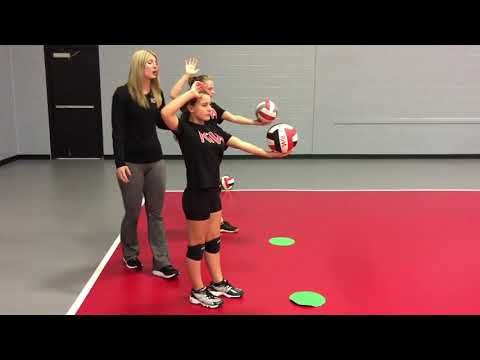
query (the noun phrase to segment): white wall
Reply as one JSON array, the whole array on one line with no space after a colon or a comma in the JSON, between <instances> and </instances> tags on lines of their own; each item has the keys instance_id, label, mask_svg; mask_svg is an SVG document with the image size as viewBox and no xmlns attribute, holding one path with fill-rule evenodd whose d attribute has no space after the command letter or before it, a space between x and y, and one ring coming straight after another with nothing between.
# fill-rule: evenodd
<instances>
[{"instance_id":1,"label":"white wall","mask_svg":"<svg viewBox=\"0 0 480 360\"><path fill-rule=\"evenodd\" d=\"M314 153L347 154L480 154L480 46L318 46L316 64Z\"/></svg>"},{"instance_id":2,"label":"white wall","mask_svg":"<svg viewBox=\"0 0 480 360\"><path fill-rule=\"evenodd\" d=\"M280 46L192 46L140 45L101 46L100 51L100 63L104 150L107 155L112 154L110 107L114 88L126 82L131 52L140 48L152 48L160 54L161 83L166 93L182 72L184 57L195 55L199 57L201 71L215 76L217 90L217 102L232 112L252 117L257 100L266 96L276 99L282 121L296 126L299 132L298 154L480 154L479 128L480 122L480 46ZM17 154L50 154L48 114L43 46L0 46L0 159ZM225 129L246 140L264 146L266 128L226 124ZM168 131L158 131L165 154L179 154L179 148ZM239 152L229 150L227 154L235 154Z\"/></svg>"},{"instance_id":3,"label":"white wall","mask_svg":"<svg viewBox=\"0 0 480 360\"><path fill-rule=\"evenodd\" d=\"M219 45L201 46L197 45L185 46L163 45L122 45L120 46L100 46L100 65L102 96L102 107L105 154L112 154L111 123L111 110L112 96L116 87L124 84L127 79L131 54L137 49L150 48L159 55L161 85L168 98L170 88L184 72L184 61L186 57L197 56L200 60L199 66L200 72L212 75L215 81L217 94L215 100L219 105L233 113L253 118L256 105L268 96L278 105L281 121L294 125L300 134L300 139L295 153L310 154L313 146L311 132L313 126L314 68L315 46L257 46L237 45L233 46ZM245 140L266 148L266 133L269 127L241 126L223 122L225 130ZM180 154L179 146L173 139L171 132L159 130L158 134L165 154ZM230 148L226 154L245 154Z\"/></svg>"},{"instance_id":4,"label":"white wall","mask_svg":"<svg viewBox=\"0 0 480 360\"><path fill-rule=\"evenodd\" d=\"M28 46L19 45L17 46L11 46L12 50L15 106L15 122L18 132L18 139L19 154L50 154L50 141L48 109L45 66L43 45Z\"/></svg>"},{"instance_id":5,"label":"white wall","mask_svg":"<svg viewBox=\"0 0 480 360\"><path fill-rule=\"evenodd\" d=\"M8 158L17 155L18 151L14 115L14 99L12 91L12 79L11 56L11 50L9 46L0 46L0 160Z\"/></svg>"}]
</instances>

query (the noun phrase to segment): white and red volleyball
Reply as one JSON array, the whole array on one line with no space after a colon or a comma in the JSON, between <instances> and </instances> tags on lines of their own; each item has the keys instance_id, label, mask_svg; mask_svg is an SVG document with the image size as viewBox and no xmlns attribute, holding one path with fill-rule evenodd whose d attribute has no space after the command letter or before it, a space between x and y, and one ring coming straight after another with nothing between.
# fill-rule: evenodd
<instances>
[{"instance_id":1,"label":"white and red volleyball","mask_svg":"<svg viewBox=\"0 0 480 360\"><path fill-rule=\"evenodd\" d=\"M296 129L290 125L286 124L276 124L269 129L266 136L267 140L267 145L274 151L278 152L285 153L293 149L297 145L298 139L298 135Z\"/></svg>"},{"instance_id":2,"label":"white and red volleyball","mask_svg":"<svg viewBox=\"0 0 480 360\"><path fill-rule=\"evenodd\" d=\"M278 109L274 102L267 98L266 100L261 102L257 105L255 115L256 113L257 119L257 120L263 123L269 123L275 120L276 120L278 113Z\"/></svg>"},{"instance_id":3,"label":"white and red volleyball","mask_svg":"<svg viewBox=\"0 0 480 360\"><path fill-rule=\"evenodd\" d=\"M231 190L233 187L235 183L235 179L231 176L225 175L226 176L222 176L220 180L221 188L224 190Z\"/></svg>"}]
</instances>

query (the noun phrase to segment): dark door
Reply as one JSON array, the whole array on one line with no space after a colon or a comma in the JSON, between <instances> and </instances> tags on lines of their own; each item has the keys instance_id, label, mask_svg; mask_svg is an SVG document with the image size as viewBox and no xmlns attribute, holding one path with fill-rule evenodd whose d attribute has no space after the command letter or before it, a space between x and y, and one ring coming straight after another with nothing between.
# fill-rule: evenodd
<instances>
[{"instance_id":1,"label":"dark door","mask_svg":"<svg viewBox=\"0 0 480 360\"><path fill-rule=\"evenodd\" d=\"M63 46L44 46L45 55L51 146L52 158L103 158L103 145L100 88L99 53L98 46L67 45Z\"/></svg>"}]
</instances>

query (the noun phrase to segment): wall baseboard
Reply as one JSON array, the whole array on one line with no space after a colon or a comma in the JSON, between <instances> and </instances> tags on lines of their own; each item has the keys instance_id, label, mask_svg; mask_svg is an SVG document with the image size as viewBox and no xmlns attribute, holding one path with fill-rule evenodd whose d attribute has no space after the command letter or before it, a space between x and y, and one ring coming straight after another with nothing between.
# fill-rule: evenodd
<instances>
[{"instance_id":1,"label":"wall baseboard","mask_svg":"<svg viewBox=\"0 0 480 360\"><path fill-rule=\"evenodd\" d=\"M16 155L14 156L0 160L0 166L5 165L12 162L16 161L18 159L18 155Z\"/></svg>"},{"instance_id":2,"label":"wall baseboard","mask_svg":"<svg viewBox=\"0 0 480 360\"><path fill-rule=\"evenodd\" d=\"M37 155L39 154L20 154L22 155L17 155L1 160L0 161L0 166L19 160L50 160L52 156L44 154Z\"/></svg>"},{"instance_id":3,"label":"wall baseboard","mask_svg":"<svg viewBox=\"0 0 480 360\"><path fill-rule=\"evenodd\" d=\"M20 160L50 160L51 158L51 156L46 154L20 154L22 155L17 155L17 159Z\"/></svg>"}]
</instances>

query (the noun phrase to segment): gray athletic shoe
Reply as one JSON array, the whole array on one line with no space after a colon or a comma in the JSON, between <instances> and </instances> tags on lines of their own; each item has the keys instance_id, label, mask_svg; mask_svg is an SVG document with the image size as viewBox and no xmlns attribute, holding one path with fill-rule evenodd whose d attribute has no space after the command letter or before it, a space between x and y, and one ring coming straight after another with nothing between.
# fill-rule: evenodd
<instances>
[{"instance_id":1,"label":"gray athletic shoe","mask_svg":"<svg viewBox=\"0 0 480 360\"><path fill-rule=\"evenodd\" d=\"M205 307L210 308L217 308L223 304L223 300L218 297L214 295L205 287L202 289L197 291L192 289L190 294L190 298L189 299L192 304L199 304Z\"/></svg>"},{"instance_id":2,"label":"gray athletic shoe","mask_svg":"<svg viewBox=\"0 0 480 360\"><path fill-rule=\"evenodd\" d=\"M245 292L241 289L235 287L225 279L220 283L216 284L212 282L207 288L213 295L218 296L225 296L229 298L239 298L243 296Z\"/></svg>"}]
</instances>

